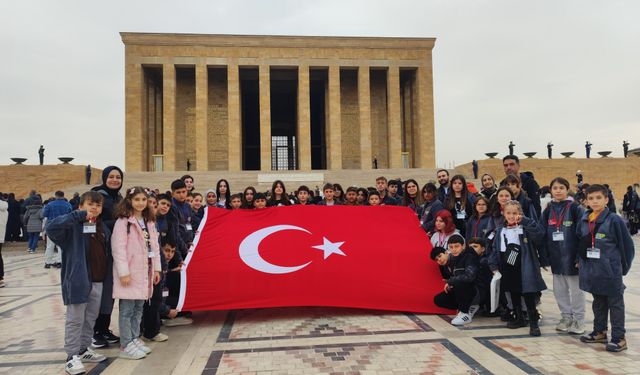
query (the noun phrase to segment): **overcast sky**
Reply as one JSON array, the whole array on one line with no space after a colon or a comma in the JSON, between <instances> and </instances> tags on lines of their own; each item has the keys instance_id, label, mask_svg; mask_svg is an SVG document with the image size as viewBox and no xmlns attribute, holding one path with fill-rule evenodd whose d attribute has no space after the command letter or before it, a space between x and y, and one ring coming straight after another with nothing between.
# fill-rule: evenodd
<instances>
[{"instance_id":1,"label":"overcast sky","mask_svg":"<svg viewBox=\"0 0 640 375\"><path fill-rule=\"evenodd\" d=\"M120 31L181 33L364 36L437 37L433 55L437 165L442 166L484 158L484 152L497 151L503 156L511 139L516 145L516 153L534 151L546 156L546 142L553 141L556 152L573 151L583 157L585 139L594 143L593 151L610 150L621 157L623 138L631 142L632 149L640 145L640 1L537 0L533 1L498 0L340 1L99 1L0 1L0 164L10 163L8 157L26 157L35 164L39 145L44 144L49 164L59 156L72 156L79 163L103 167L110 164L124 165L124 47L119 36Z\"/></svg>"}]
</instances>

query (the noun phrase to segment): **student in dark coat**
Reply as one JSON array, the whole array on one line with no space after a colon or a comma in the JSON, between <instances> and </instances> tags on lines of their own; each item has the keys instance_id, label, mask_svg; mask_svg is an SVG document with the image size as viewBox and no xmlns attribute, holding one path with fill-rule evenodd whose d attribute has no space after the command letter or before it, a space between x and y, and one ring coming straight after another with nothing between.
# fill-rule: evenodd
<instances>
[{"instance_id":1,"label":"student in dark coat","mask_svg":"<svg viewBox=\"0 0 640 375\"><path fill-rule=\"evenodd\" d=\"M466 224L465 235L467 242L474 237L486 238L487 234L488 234L491 221L491 216L489 212L490 202L483 196L479 196L475 202L472 216L469 219Z\"/></svg>"},{"instance_id":2,"label":"student in dark coat","mask_svg":"<svg viewBox=\"0 0 640 375\"><path fill-rule=\"evenodd\" d=\"M579 287L577 261L577 254L579 238L576 232L576 228L584 213L582 207L577 203L568 199L569 183L565 178L557 177L551 181L550 185L553 198L543 213L540 222L545 229L544 239L542 244L549 259L553 276L553 292L561 314L561 320L556 326L556 330L573 334L584 334L585 304L585 296Z\"/></svg>"},{"instance_id":3,"label":"student in dark coat","mask_svg":"<svg viewBox=\"0 0 640 375\"><path fill-rule=\"evenodd\" d=\"M429 234L434 233L435 231L434 226L437 213L445 208L442 203L437 197L437 189L434 183L428 183L423 186L421 193L424 199L425 203L419 207L418 213L422 227Z\"/></svg>"},{"instance_id":4,"label":"student in dark coat","mask_svg":"<svg viewBox=\"0 0 640 375\"><path fill-rule=\"evenodd\" d=\"M454 220L456 228L465 237L466 223L473 213L473 207L475 203L475 198L468 190L465 178L461 175L456 175L451 178L450 184L451 188L443 203L446 209L449 210Z\"/></svg>"},{"instance_id":5,"label":"student in dark coat","mask_svg":"<svg viewBox=\"0 0 640 375\"><path fill-rule=\"evenodd\" d=\"M451 322L452 325L460 326L471 323L473 316L478 311L478 306L472 304L477 295L476 284L475 286L479 264L479 258L476 252L472 248L467 248L464 238L458 234L454 234L449 239L448 245L450 256L446 265L450 275L445 281L444 291L438 294L434 298L434 302L437 306L445 308L458 310L458 314ZM438 254L432 251L431 256L432 260L436 260Z\"/></svg>"},{"instance_id":6,"label":"student in dark coat","mask_svg":"<svg viewBox=\"0 0 640 375\"><path fill-rule=\"evenodd\" d=\"M547 288L539 268L548 266L548 261L544 252L539 252L531 245L535 241L539 241L543 234L543 228L533 220L524 216L521 205L516 201L509 201L504 205L503 212L505 220L505 225L497 229L489 262L490 268L494 273L499 270L502 275L501 287L505 292L510 292L515 314L515 319L508 322L507 328L517 328L526 326L521 305L521 299L524 298L529 318L531 336L540 336L541 334L538 323L540 317L536 309L536 298L539 292Z\"/></svg>"},{"instance_id":7,"label":"student in dark coat","mask_svg":"<svg viewBox=\"0 0 640 375\"><path fill-rule=\"evenodd\" d=\"M621 217L609 211L607 207L607 190L604 186L595 184L590 186L586 190L587 202L590 208L585 214L578 225L577 231L580 241L578 252L579 256L579 279L580 289L593 295L594 328L591 333L581 337L581 341L587 343L607 343L607 317L610 316L611 326L611 339L606 346L607 351L618 352L627 349L625 325L624 289L623 278L629 271L635 254L634 243Z\"/></svg>"}]
</instances>

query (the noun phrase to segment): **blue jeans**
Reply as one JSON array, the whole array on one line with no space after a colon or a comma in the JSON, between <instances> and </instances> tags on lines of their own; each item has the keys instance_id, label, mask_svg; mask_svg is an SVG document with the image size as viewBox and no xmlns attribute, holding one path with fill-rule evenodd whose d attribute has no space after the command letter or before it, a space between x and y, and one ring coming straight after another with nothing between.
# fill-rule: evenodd
<instances>
[{"instance_id":1,"label":"blue jeans","mask_svg":"<svg viewBox=\"0 0 640 375\"><path fill-rule=\"evenodd\" d=\"M132 341L140 336L140 329L143 310L144 300L135 300L119 299L119 318L120 340L120 344L121 348L125 348Z\"/></svg>"},{"instance_id":2,"label":"blue jeans","mask_svg":"<svg viewBox=\"0 0 640 375\"><path fill-rule=\"evenodd\" d=\"M38 242L39 238L39 232L28 232L28 248L31 250L35 250L37 247Z\"/></svg>"}]
</instances>

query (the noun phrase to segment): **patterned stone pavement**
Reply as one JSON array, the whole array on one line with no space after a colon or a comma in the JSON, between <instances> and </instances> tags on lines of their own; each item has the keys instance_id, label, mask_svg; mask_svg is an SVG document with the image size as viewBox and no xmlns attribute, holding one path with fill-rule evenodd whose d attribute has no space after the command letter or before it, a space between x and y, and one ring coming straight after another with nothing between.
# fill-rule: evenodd
<instances>
[{"instance_id":1,"label":"patterned stone pavement","mask_svg":"<svg viewBox=\"0 0 640 375\"><path fill-rule=\"evenodd\" d=\"M559 314L551 291L544 291L542 301L542 338L528 337L528 329L509 330L496 318L477 318L468 327L458 328L449 325L450 317L407 313L319 307L282 308L227 311L195 312L193 326L163 327L162 331L171 337L164 343L151 343L154 352L140 362L117 359L117 347L100 351L110 358L99 365L87 365L90 374L207 374L513 374L640 374L640 276L635 265L626 280L627 334L629 350L616 354L606 352L603 345L588 345L580 343L577 336L556 333L554 329ZM42 244L37 255L26 254L23 244L6 244L3 250L7 287L0 289L0 374L62 374L65 355L62 349L64 329L64 307L60 296L59 271L43 269ZM117 307L116 303L113 329L117 332ZM551 274L544 274L547 284L551 286ZM588 308L588 321L590 329L591 314ZM640 245L640 238L636 237L636 245Z\"/></svg>"}]
</instances>

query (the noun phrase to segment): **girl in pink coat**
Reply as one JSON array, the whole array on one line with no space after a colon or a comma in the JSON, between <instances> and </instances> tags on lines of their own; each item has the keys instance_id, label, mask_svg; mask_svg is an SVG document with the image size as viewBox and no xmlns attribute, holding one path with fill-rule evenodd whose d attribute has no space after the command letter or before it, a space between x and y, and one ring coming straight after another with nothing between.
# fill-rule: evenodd
<instances>
[{"instance_id":1,"label":"girl in pink coat","mask_svg":"<svg viewBox=\"0 0 640 375\"><path fill-rule=\"evenodd\" d=\"M126 196L118 205L115 210L114 215L117 219L115 224L111 241L112 246L114 282L113 291L113 298L119 298L120 357L128 359L140 359L145 357L151 350L139 339L144 300L151 298L153 286L159 282L161 269L158 239L159 238L155 223L155 217L148 207L147 200L150 192L141 186L127 189Z\"/></svg>"}]
</instances>

